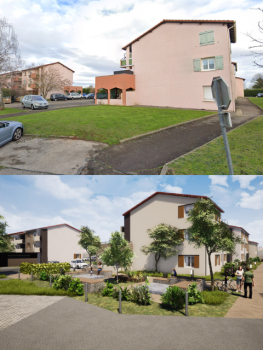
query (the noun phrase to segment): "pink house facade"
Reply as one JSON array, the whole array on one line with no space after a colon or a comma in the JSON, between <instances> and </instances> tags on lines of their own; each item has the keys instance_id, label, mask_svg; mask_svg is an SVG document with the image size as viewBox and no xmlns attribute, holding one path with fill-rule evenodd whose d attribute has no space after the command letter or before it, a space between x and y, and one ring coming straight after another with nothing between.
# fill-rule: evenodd
<instances>
[{"instance_id":1,"label":"pink house facade","mask_svg":"<svg viewBox=\"0 0 263 350\"><path fill-rule=\"evenodd\" d=\"M167 107L193 109L218 110L210 88L213 77L222 76L229 86L232 100L228 111L235 111L235 100L240 93L240 85L237 93L235 74L237 65L231 63L231 44L236 43L236 26L235 21L225 20L164 20L122 48L126 52L119 66L125 71L114 73L133 74L135 81L135 88L127 90L124 105L141 105ZM95 94L102 87L105 77L96 77ZM116 85L109 88L107 85L108 94L112 93L111 89L117 88L122 89ZM100 103L98 98L94 103Z\"/></svg>"}]
</instances>

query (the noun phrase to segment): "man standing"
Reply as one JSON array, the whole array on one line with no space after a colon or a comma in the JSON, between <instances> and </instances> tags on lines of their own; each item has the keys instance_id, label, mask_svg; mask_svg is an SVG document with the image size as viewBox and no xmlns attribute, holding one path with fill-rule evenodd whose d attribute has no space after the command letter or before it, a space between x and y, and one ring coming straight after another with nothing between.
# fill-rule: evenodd
<instances>
[{"instance_id":1,"label":"man standing","mask_svg":"<svg viewBox=\"0 0 263 350\"><path fill-rule=\"evenodd\" d=\"M252 271L251 272L249 267L247 267L242 279L242 282L246 282L244 284L244 298L247 298L247 287L249 287L249 298L252 299L252 285L253 287L255 286L254 279L254 275Z\"/></svg>"}]
</instances>

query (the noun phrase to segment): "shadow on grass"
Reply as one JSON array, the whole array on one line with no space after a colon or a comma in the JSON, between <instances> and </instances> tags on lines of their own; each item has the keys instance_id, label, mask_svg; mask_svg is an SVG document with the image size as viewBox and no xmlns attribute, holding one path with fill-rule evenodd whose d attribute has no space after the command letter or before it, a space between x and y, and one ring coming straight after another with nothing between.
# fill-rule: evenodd
<instances>
[{"instance_id":1,"label":"shadow on grass","mask_svg":"<svg viewBox=\"0 0 263 350\"><path fill-rule=\"evenodd\" d=\"M159 307L164 310L174 313L178 312L185 316L185 311L181 311L185 308L181 309L175 309L170 307L170 306L163 304L159 304Z\"/></svg>"}]
</instances>

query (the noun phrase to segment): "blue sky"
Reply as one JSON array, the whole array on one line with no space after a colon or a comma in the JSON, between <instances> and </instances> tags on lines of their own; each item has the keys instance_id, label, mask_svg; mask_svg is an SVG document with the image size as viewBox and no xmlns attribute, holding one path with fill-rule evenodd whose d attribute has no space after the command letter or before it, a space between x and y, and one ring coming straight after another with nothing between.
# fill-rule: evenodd
<instances>
[{"instance_id":1,"label":"blue sky","mask_svg":"<svg viewBox=\"0 0 263 350\"><path fill-rule=\"evenodd\" d=\"M0 176L0 214L4 216L9 225L8 233L45 226L67 223L79 229L83 225L87 225L95 230L96 234L100 236L102 241L107 241L111 232L118 230L123 224L123 213L157 191L210 196L225 212L221 218L230 224L243 227L250 233L250 240L256 241L263 247L263 176L251 176L246 176L77 176Z\"/></svg>"},{"instance_id":2,"label":"blue sky","mask_svg":"<svg viewBox=\"0 0 263 350\"><path fill-rule=\"evenodd\" d=\"M237 38L237 43L232 45L232 61L237 62L238 68L237 76L244 78L250 83L252 76L260 71L253 63L253 57L249 56L250 52L248 48L252 43L245 33L251 33L256 37L262 37L258 30L258 22L263 20L262 12L252 9L262 7L262 1L258 0L175 0L131 0L127 1L109 0L0 0L0 17L6 17L13 25L19 41L21 53L27 64L49 63L59 61L75 71L74 80L75 85L87 86L95 83L95 77L101 75L109 75L119 69L119 63L123 55L122 47L164 19L205 19L236 20ZM261 47L258 51L263 51Z\"/></svg>"}]
</instances>

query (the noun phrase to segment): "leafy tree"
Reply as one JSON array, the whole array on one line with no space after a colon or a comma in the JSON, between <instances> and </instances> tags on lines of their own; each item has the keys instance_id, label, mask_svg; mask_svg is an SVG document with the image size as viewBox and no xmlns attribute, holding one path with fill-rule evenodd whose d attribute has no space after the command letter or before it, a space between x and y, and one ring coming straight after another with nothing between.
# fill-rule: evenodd
<instances>
[{"instance_id":1,"label":"leafy tree","mask_svg":"<svg viewBox=\"0 0 263 350\"><path fill-rule=\"evenodd\" d=\"M183 239L181 237L180 230L173 226L162 223L158 225L152 229L148 229L149 236L153 241L149 245L141 247L141 251L146 255L153 253L155 256L155 271L157 272L158 263L161 258L168 259L168 258L177 254L178 249L175 247L182 243Z\"/></svg>"},{"instance_id":2,"label":"leafy tree","mask_svg":"<svg viewBox=\"0 0 263 350\"><path fill-rule=\"evenodd\" d=\"M132 250L129 246L129 242L128 241L124 239L123 234L117 231L113 232L115 233L111 233L111 237L110 242L107 248L105 248L101 256L101 261L102 259L103 263L109 266L116 266L117 270L117 283L118 281L118 267L122 267L126 269L132 264L133 259L135 256Z\"/></svg>"},{"instance_id":3,"label":"leafy tree","mask_svg":"<svg viewBox=\"0 0 263 350\"><path fill-rule=\"evenodd\" d=\"M82 226L81 228L80 239L78 243L83 248L88 252L90 263L91 265L91 256L92 256L98 253L97 252L101 247L100 237L94 235L95 233L95 231L90 229L88 226Z\"/></svg>"},{"instance_id":4,"label":"leafy tree","mask_svg":"<svg viewBox=\"0 0 263 350\"><path fill-rule=\"evenodd\" d=\"M189 235L188 242L198 248L205 247L208 257L210 271L212 291L214 288L214 284L213 271L211 261L211 254L217 252L227 252L235 255L235 249L236 245L242 242L241 238L234 235L227 224L223 221L215 220L218 218L219 214L217 209L212 201L208 199L202 199L196 202L193 209L189 211L187 220L193 225L188 229Z\"/></svg>"},{"instance_id":5,"label":"leafy tree","mask_svg":"<svg viewBox=\"0 0 263 350\"><path fill-rule=\"evenodd\" d=\"M251 82L252 84L253 82L253 84L252 88L255 89L259 89L263 88L263 74L261 73L257 73L259 74L256 74L252 77Z\"/></svg>"},{"instance_id":6,"label":"leafy tree","mask_svg":"<svg viewBox=\"0 0 263 350\"><path fill-rule=\"evenodd\" d=\"M11 242L12 238L6 234L6 227L8 226L7 222L3 221L4 219L4 217L0 215L0 252L11 252L15 250L15 245Z\"/></svg>"}]
</instances>

